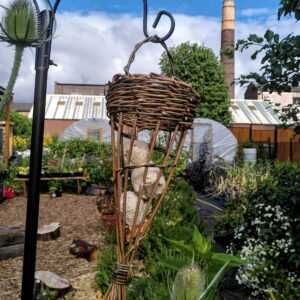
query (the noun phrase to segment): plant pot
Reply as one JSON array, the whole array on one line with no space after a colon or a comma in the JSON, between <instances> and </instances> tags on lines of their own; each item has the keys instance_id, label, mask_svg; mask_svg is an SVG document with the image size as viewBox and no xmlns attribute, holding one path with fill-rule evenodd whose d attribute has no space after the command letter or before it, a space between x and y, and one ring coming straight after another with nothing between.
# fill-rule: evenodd
<instances>
[{"instance_id":1,"label":"plant pot","mask_svg":"<svg viewBox=\"0 0 300 300\"><path fill-rule=\"evenodd\" d=\"M0 179L3 180L7 178L8 177L8 173L5 171L1 171L0 174Z\"/></svg>"},{"instance_id":2,"label":"plant pot","mask_svg":"<svg viewBox=\"0 0 300 300\"><path fill-rule=\"evenodd\" d=\"M53 199L51 198L56 198L57 196L57 192L49 192L50 198Z\"/></svg>"},{"instance_id":3,"label":"plant pot","mask_svg":"<svg viewBox=\"0 0 300 300\"><path fill-rule=\"evenodd\" d=\"M116 219L116 217L114 213L113 212L109 212L107 213L103 213L102 216L102 221L105 228L109 231L113 231L115 227Z\"/></svg>"},{"instance_id":4,"label":"plant pot","mask_svg":"<svg viewBox=\"0 0 300 300\"><path fill-rule=\"evenodd\" d=\"M63 190L62 192L62 190L58 190L56 193L57 198L58 197L62 197Z\"/></svg>"},{"instance_id":5,"label":"plant pot","mask_svg":"<svg viewBox=\"0 0 300 300\"><path fill-rule=\"evenodd\" d=\"M233 229L226 230L224 230L216 233L215 237L214 235L214 240L219 243L225 246L230 244L234 237L234 231Z\"/></svg>"},{"instance_id":6,"label":"plant pot","mask_svg":"<svg viewBox=\"0 0 300 300\"><path fill-rule=\"evenodd\" d=\"M243 148L243 155L244 163L246 164L251 163L255 164L257 160L257 149L255 148Z\"/></svg>"},{"instance_id":7,"label":"plant pot","mask_svg":"<svg viewBox=\"0 0 300 300\"><path fill-rule=\"evenodd\" d=\"M8 187L6 188L5 189L5 193L4 191L5 197L5 199L11 199L15 198L15 194L13 189L12 187Z\"/></svg>"},{"instance_id":8,"label":"plant pot","mask_svg":"<svg viewBox=\"0 0 300 300\"><path fill-rule=\"evenodd\" d=\"M74 172L73 175L77 177L79 177L83 176L83 172Z\"/></svg>"},{"instance_id":9,"label":"plant pot","mask_svg":"<svg viewBox=\"0 0 300 300\"><path fill-rule=\"evenodd\" d=\"M49 177L60 177L60 174L62 173L56 172L50 172L52 173L48 173Z\"/></svg>"},{"instance_id":10,"label":"plant pot","mask_svg":"<svg viewBox=\"0 0 300 300\"><path fill-rule=\"evenodd\" d=\"M17 174L17 177L20 178L28 178L29 175L19 174Z\"/></svg>"}]
</instances>

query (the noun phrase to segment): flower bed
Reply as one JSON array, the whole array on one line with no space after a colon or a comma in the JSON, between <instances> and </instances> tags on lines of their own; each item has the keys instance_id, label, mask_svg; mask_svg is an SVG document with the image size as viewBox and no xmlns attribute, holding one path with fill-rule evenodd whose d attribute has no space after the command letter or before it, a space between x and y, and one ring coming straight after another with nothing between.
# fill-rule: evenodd
<instances>
[{"instance_id":1,"label":"flower bed","mask_svg":"<svg viewBox=\"0 0 300 300\"><path fill-rule=\"evenodd\" d=\"M269 296L278 299L300 299L300 237L299 233L300 227L299 211L300 207L300 167L290 163L276 163L272 165L267 164L245 169L248 174L248 179L244 182L243 191L237 190L235 196L232 195L225 208L225 214L219 221L219 228L234 228L235 232L234 240L229 249L234 253L240 253L241 256L250 262L239 269L237 276L238 281L252 289L254 294L263 298ZM238 176L234 179L229 181L238 182ZM256 179L251 182L251 178Z\"/></svg>"}]
</instances>

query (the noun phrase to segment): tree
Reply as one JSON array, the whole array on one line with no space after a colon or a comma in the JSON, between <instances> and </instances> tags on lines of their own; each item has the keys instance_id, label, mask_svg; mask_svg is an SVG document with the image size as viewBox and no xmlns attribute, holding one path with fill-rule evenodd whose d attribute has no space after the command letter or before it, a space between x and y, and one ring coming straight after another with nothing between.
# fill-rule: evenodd
<instances>
[{"instance_id":1,"label":"tree","mask_svg":"<svg viewBox=\"0 0 300 300\"><path fill-rule=\"evenodd\" d=\"M282 39L280 39L280 35L268 29L262 38L254 34L250 34L246 40L240 40L237 42L236 49L242 51L256 45L257 48L250 58L255 60L259 54L262 54L260 73L254 72L241 76L235 81L242 86L251 82L255 82L263 91L276 92L290 92L293 87L298 87L300 82L300 35L290 34ZM300 121L299 117L300 109L298 105L294 104L290 104L279 109L276 109L282 122L283 127L289 127L291 123L295 124L295 133L300 133ZM293 15L297 21L300 20L300 0L281 0L278 12L278 21L282 16Z\"/></svg>"},{"instance_id":2,"label":"tree","mask_svg":"<svg viewBox=\"0 0 300 300\"><path fill-rule=\"evenodd\" d=\"M223 68L211 49L195 44L191 44L187 42L175 47L169 49L175 63L175 76L184 81L191 84L200 97L200 101L196 113L196 117L208 118L219 122L227 126L231 124L231 115L229 111L230 101L227 94L228 90L225 80L225 74ZM162 74L166 76L172 76L172 70L166 54L165 52L161 57L160 64Z\"/></svg>"},{"instance_id":3,"label":"tree","mask_svg":"<svg viewBox=\"0 0 300 300\"><path fill-rule=\"evenodd\" d=\"M289 92L294 87L299 86L300 80L300 36L291 34L281 39L279 35L270 30L267 30L262 38L254 34L250 34L247 39L237 41L236 50L240 50L241 52L250 47L256 46L257 48L251 56L251 60L255 60L259 54L262 54L260 73L254 72L242 76L235 81L242 86L251 82L256 82L257 84L263 91L276 92L280 93L284 91ZM297 0L281 0L278 12L278 19L287 15L294 15L297 21L300 19L300 2Z\"/></svg>"},{"instance_id":4,"label":"tree","mask_svg":"<svg viewBox=\"0 0 300 300\"><path fill-rule=\"evenodd\" d=\"M32 123L31 125L31 120L17 112L13 110L11 112L11 120L13 123L14 124L13 129L14 134L22 137L28 139L31 135L31 129ZM0 120L5 120L5 117L3 113L1 114L0 115Z\"/></svg>"},{"instance_id":5,"label":"tree","mask_svg":"<svg viewBox=\"0 0 300 300\"><path fill-rule=\"evenodd\" d=\"M39 12L36 5L36 1L32 1L28 0L12 0L8 7L0 6L4 11L2 20L0 23L0 41L6 42L11 46L15 46L15 52L14 61L10 77L3 97L0 103L0 113L2 113L10 99L20 68L25 47L39 47L47 41L44 37L45 31L41 33L38 17Z\"/></svg>"}]
</instances>

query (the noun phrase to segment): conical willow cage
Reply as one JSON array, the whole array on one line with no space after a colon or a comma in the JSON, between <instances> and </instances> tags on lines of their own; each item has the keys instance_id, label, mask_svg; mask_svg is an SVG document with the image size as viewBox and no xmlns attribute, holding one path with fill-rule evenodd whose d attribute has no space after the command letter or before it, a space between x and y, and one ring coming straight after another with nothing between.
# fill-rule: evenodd
<instances>
[{"instance_id":1,"label":"conical willow cage","mask_svg":"<svg viewBox=\"0 0 300 300\"><path fill-rule=\"evenodd\" d=\"M126 299L126 287L132 278L132 266L139 245L145 236L162 202L180 157L187 131L192 125L198 98L191 86L174 77L168 78L154 73L146 74L129 74L129 68L134 59L136 51L145 43L154 38L150 36L136 46L125 69L125 74L116 74L108 85L108 89L106 94L108 115L111 121L114 186L114 200L116 217L117 259L115 270L113 274L112 283L104 298L105 300ZM150 134L150 143L139 140L139 133L147 130ZM173 68L173 62L166 45L162 43L167 52L170 62ZM166 137L165 142L161 143L159 138L162 134Z\"/></svg>"}]
</instances>

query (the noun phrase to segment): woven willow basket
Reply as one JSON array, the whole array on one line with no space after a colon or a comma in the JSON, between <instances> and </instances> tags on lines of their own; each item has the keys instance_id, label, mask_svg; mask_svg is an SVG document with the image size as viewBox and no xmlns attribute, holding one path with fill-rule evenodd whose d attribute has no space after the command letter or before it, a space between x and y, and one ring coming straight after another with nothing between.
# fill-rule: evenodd
<instances>
[{"instance_id":1,"label":"woven willow basket","mask_svg":"<svg viewBox=\"0 0 300 300\"><path fill-rule=\"evenodd\" d=\"M115 124L118 128L119 115L122 111L122 120L124 124L132 128L136 120L138 115L137 124L138 129L155 129L158 119L161 119L160 130L168 131L173 130L179 123L180 129L189 128L193 125L193 119L198 100L198 97L190 85L175 77L165 77L155 73L145 74L129 74L129 68L134 59L136 51L146 42L150 41L151 37L136 45L127 65L124 69L126 74L118 74L113 77L112 81L108 83L108 88L106 96L108 116L114 115ZM174 69L172 59L167 48L166 49L173 71Z\"/></svg>"},{"instance_id":2,"label":"woven willow basket","mask_svg":"<svg viewBox=\"0 0 300 300\"><path fill-rule=\"evenodd\" d=\"M146 42L150 42L153 37L149 37L136 46L125 69L125 75L116 74L109 84L107 94L107 105L108 115L111 121L111 135L113 166L114 192L114 201L116 220L116 235L117 259L110 286L103 299L108 300L126 300L126 289L132 277L135 262L139 245L145 237L150 226L162 203L180 158L187 132L192 125L194 114L198 99L191 86L174 77L170 78L151 73L147 75L139 74L129 75L129 68L134 59L136 51ZM150 137L149 143L139 140L140 134L143 130L148 130ZM162 130L167 142L159 144L159 134ZM145 152L140 148L134 148L139 143L143 143ZM172 59L164 43L161 44L167 51L172 67ZM161 159L155 162L155 158L158 154ZM134 161L132 157L137 158L137 152L140 158ZM138 173L134 180L133 173ZM152 171L152 176L147 177Z\"/></svg>"}]
</instances>

